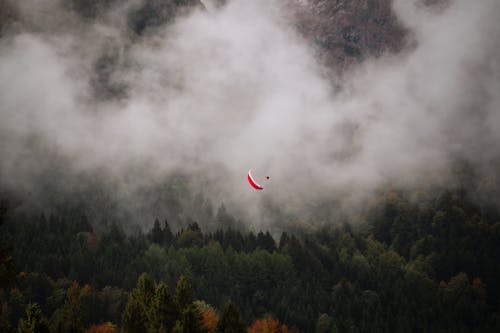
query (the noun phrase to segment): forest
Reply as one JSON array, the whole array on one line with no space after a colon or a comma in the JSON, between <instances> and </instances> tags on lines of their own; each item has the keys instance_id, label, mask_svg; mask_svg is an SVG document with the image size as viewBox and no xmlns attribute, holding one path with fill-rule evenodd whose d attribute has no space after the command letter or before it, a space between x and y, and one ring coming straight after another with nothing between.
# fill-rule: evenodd
<instances>
[{"instance_id":1,"label":"forest","mask_svg":"<svg viewBox=\"0 0 500 333\"><path fill-rule=\"evenodd\" d=\"M240 231L224 224L235 218L225 211L225 218L219 213L215 218L219 227L213 231L202 231L195 220L173 231L167 221L156 220L148 231L125 232L118 222L98 226L80 209L60 209L58 213L34 215L14 213L7 197L2 200L1 310L0 332L321 332L497 332L500 326L500 266L496 257L500 250L500 217L494 206L479 205L464 188L441 191L418 199L412 198L410 192L390 191L381 195L364 214L363 221L355 224L345 222L280 234L274 237L267 231Z\"/></svg>"},{"instance_id":2,"label":"forest","mask_svg":"<svg viewBox=\"0 0 500 333\"><path fill-rule=\"evenodd\" d=\"M500 0L439 0L0 0L0 333L350 333L379 332L500 333L500 51ZM249 187L250 169L261 186Z\"/></svg>"}]
</instances>

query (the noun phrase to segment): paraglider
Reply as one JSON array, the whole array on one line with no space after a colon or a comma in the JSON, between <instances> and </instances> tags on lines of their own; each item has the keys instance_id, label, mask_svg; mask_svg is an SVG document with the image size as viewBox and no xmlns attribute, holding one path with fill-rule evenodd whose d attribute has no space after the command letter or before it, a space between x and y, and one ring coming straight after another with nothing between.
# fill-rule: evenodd
<instances>
[{"instance_id":1,"label":"paraglider","mask_svg":"<svg viewBox=\"0 0 500 333\"><path fill-rule=\"evenodd\" d=\"M263 190L263 187L257 183L253 177L252 178L251 170L249 170L247 175L247 179L249 183L254 189L259 190ZM269 179L269 176L266 176L266 179Z\"/></svg>"}]
</instances>

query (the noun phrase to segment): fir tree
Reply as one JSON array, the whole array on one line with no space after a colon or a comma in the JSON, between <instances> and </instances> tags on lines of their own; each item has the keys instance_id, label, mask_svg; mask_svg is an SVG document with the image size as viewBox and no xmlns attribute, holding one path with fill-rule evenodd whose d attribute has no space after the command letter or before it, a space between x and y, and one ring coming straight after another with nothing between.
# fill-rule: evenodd
<instances>
[{"instance_id":1,"label":"fir tree","mask_svg":"<svg viewBox=\"0 0 500 333\"><path fill-rule=\"evenodd\" d=\"M20 319L18 326L18 333L49 333L49 326L48 321L43 314L40 306L36 303L29 303L26 310L27 319Z\"/></svg>"},{"instance_id":2,"label":"fir tree","mask_svg":"<svg viewBox=\"0 0 500 333\"><path fill-rule=\"evenodd\" d=\"M164 236L160 226L159 220L157 219L155 219L153 228L151 230L150 234L150 238L151 242L155 243L159 245L164 245Z\"/></svg>"},{"instance_id":3,"label":"fir tree","mask_svg":"<svg viewBox=\"0 0 500 333\"><path fill-rule=\"evenodd\" d=\"M160 282L156 289L155 295L152 301L150 314L149 319L150 322L149 327L149 332L170 332L174 326L179 316L179 312L177 306L172 297L169 293L166 285L162 282Z\"/></svg>"},{"instance_id":4,"label":"fir tree","mask_svg":"<svg viewBox=\"0 0 500 333\"><path fill-rule=\"evenodd\" d=\"M149 317L151 309L151 305L155 291L155 283L147 273L143 273L139 278L135 289L130 293L122 319L123 330L127 333L144 333L150 325Z\"/></svg>"},{"instance_id":5,"label":"fir tree","mask_svg":"<svg viewBox=\"0 0 500 333\"><path fill-rule=\"evenodd\" d=\"M238 311L233 303L230 300L226 305L216 328L215 333L245 333L246 329L245 325L241 320Z\"/></svg>"},{"instance_id":6,"label":"fir tree","mask_svg":"<svg viewBox=\"0 0 500 333\"><path fill-rule=\"evenodd\" d=\"M185 277L184 276L180 276L177 283L175 299L176 302L180 311L184 311L194 300L192 294L192 288Z\"/></svg>"}]
</instances>

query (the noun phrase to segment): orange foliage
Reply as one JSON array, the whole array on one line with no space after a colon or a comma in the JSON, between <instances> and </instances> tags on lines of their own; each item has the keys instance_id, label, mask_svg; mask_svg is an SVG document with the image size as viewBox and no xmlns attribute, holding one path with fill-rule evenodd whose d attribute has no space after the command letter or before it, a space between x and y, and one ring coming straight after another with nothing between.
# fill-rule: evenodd
<instances>
[{"instance_id":1,"label":"orange foliage","mask_svg":"<svg viewBox=\"0 0 500 333\"><path fill-rule=\"evenodd\" d=\"M116 326L110 322L106 322L99 325L93 325L84 332L86 333L115 333L116 331Z\"/></svg>"},{"instance_id":2,"label":"orange foliage","mask_svg":"<svg viewBox=\"0 0 500 333\"><path fill-rule=\"evenodd\" d=\"M81 293L82 291L82 295L86 295L91 292L92 288L91 285L87 284L85 284L82 288Z\"/></svg>"},{"instance_id":3,"label":"orange foliage","mask_svg":"<svg viewBox=\"0 0 500 333\"><path fill-rule=\"evenodd\" d=\"M216 327L219 320L217 313L211 308L206 308L202 310L201 309L202 321L202 325L206 330L208 333L212 333L214 332Z\"/></svg>"},{"instance_id":4,"label":"orange foliage","mask_svg":"<svg viewBox=\"0 0 500 333\"><path fill-rule=\"evenodd\" d=\"M486 288L486 286L481 279L481 278L478 277L474 277L473 280L472 284L474 287L478 287L484 289Z\"/></svg>"},{"instance_id":5,"label":"orange foliage","mask_svg":"<svg viewBox=\"0 0 500 333\"><path fill-rule=\"evenodd\" d=\"M276 319L272 317L266 317L268 318L260 319L256 320L251 326L248 331L248 333L289 333L289 329L286 325L282 324Z\"/></svg>"},{"instance_id":6,"label":"orange foliage","mask_svg":"<svg viewBox=\"0 0 500 333\"><path fill-rule=\"evenodd\" d=\"M86 296L91 292L92 288L89 284L86 284L80 288L79 283L76 281L72 281L71 285L68 290L67 292L69 298L71 294L75 299L79 299Z\"/></svg>"}]
</instances>

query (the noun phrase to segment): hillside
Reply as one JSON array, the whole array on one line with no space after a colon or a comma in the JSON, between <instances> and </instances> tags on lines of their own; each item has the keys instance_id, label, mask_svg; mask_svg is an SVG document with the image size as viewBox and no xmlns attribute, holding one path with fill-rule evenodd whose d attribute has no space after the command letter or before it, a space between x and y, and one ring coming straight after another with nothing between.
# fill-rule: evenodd
<instances>
[{"instance_id":1,"label":"hillside","mask_svg":"<svg viewBox=\"0 0 500 333\"><path fill-rule=\"evenodd\" d=\"M500 253L500 52L500 5L499 1L437 0L126 0L5 0L0 2L0 332L105 333L171 333L500 332L500 266L495 254Z\"/></svg>"}]
</instances>

